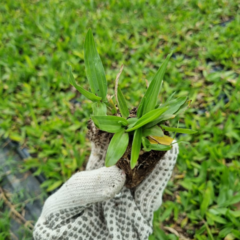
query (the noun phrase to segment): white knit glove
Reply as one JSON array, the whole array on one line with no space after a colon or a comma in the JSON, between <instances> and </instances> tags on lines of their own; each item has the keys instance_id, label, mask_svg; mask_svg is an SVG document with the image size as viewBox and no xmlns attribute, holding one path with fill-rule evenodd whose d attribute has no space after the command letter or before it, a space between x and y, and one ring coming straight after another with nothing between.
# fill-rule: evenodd
<instances>
[{"instance_id":1,"label":"white knit glove","mask_svg":"<svg viewBox=\"0 0 240 240\"><path fill-rule=\"evenodd\" d=\"M87 167L87 171L79 172L74 175L55 193L48 198L45 203L41 214L34 228L33 236L35 240L49 240L53 239L70 240L111 240L125 240L129 239L146 240L152 232L152 224L153 212L157 210L162 203L162 194L172 173L178 154L178 145L174 144L172 149L166 153L156 166L152 172L134 191L124 187L126 177L123 171L114 166L108 168L104 167L104 161L109 141L107 137L103 134L100 141L96 145L92 143L92 150Z\"/></svg>"}]
</instances>

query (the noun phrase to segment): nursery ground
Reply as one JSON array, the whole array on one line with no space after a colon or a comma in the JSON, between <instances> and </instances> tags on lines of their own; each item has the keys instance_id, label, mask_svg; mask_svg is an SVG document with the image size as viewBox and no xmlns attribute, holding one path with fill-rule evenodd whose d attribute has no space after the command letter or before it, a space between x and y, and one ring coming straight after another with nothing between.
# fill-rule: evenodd
<instances>
[{"instance_id":1,"label":"nursery ground","mask_svg":"<svg viewBox=\"0 0 240 240\"><path fill-rule=\"evenodd\" d=\"M172 51L173 55L167 69L159 101L164 102L170 94L176 91L176 96L188 95L193 100L184 120L179 118L179 127L198 129L198 134L177 137L191 144L180 144L180 153L176 167L163 197L164 203L154 216L154 231L149 240L182 239L214 240L219 239L240 239L240 165L239 161L240 151L240 117L239 113L240 93L240 47L240 21L238 0L204 0L162 1L158 0L142 1L113 0L103 1L51 0L47 1L7 0L0 4L0 79L0 136L20 143L21 147L28 149L32 157L24 161L21 168L22 172L35 167L35 175L43 174L47 179L42 185L42 192L50 192L57 188L75 172L83 169L90 153L90 144L86 138L87 122L91 114L90 102L78 93L68 84L67 64L71 65L77 82L88 88L84 66L83 53L84 36L90 27L94 33L97 47L104 65L108 84L108 93L113 94L114 80L122 63L125 67L120 80L120 86L129 103L129 108L137 106L146 89L145 79L150 80L168 53ZM0 199L0 239L10 239L9 220L12 213L4 206L5 202L2 193ZM8 198L14 205L18 204L18 192ZM27 230L21 239L31 239L31 235ZM24 209L17 208L21 215ZM177 124L178 118L171 123Z\"/></svg>"}]
</instances>

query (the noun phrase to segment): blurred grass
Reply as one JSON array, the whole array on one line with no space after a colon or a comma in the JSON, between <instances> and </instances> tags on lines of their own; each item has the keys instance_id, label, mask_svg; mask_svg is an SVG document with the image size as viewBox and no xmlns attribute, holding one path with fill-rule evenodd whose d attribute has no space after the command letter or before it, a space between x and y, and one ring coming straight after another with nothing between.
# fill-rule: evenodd
<instances>
[{"instance_id":1,"label":"blurred grass","mask_svg":"<svg viewBox=\"0 0 240 240\"><path fill-rule=\"evenodd\" d=\"M80 1L70 0L66 2L57 0L43 1L7 0L0 4L0 75L1 79L0 90L0 135L19 142L31 152L33 158L25 161L25 168L36 167L36 174L43 173L48 180L43 184L45 190L50 191L59 186L70 177L73 172L82 169L90 151L90 145L86 138L86 127L91 111L90 102L80 95L68 84L66 64L70 64L79 83L87 87L83 56L83 42L88 28L92 28L100 55L104 65L108 82L109 94L113 93L114 80L122 63L125 66L120 85L131 106L136 106L145 90L145 79L150 80L168 53L173 50L174 56L169 63L160 100L164 101L174 90L178 96L188 94L194 102L185 119L180 119L180 126L192 127L200 132L192 136L182 136L181 139L190 141L191 145L181 145L179 159L172 179L169 184L164 196L165 201L160 210L156 212L154 219L154 233L149 239L178 239L171 229L190 239L239 239L240 213L239 153L240 123L239 107L240 99L240 85L239 70L240 64L239 33L240 27L239 6L240 2L235 0L176 1L103 1ZM229 101L225 104L223 96L228 97ZM206 112L197 111L206 108ZM74 104L77 99L80 103Z\"/></svg>"}]
</instances>

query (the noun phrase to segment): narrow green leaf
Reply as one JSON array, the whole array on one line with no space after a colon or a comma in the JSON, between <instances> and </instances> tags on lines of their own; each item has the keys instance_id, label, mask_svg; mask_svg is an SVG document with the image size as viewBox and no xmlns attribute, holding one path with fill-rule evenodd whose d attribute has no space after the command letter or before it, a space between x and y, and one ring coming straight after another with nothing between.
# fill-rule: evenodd
<instances>
[{"instance_id":1,"label":"narrow green leaf","mask_svg":"<svg viewBox=\"0 0 240 240\"><path fill-rule=\"evenodd\" d=\"M152 150L161 151L167 151L171 149L172 148L171 144L170 146L159 144L150 144L149 148Z\"/></svg>"},{"instance_id":2,"label":"narrow green leaf","mask_svg":"<svg viewBox=\"0 0 240 240\"><path fill-rule=\"evenodd\" d=\"M210 204L211 200L211 194L210 189L208 186L205 191L204 191L202 195L202 199L200 207L200 213L202 217L204 217Z\"/></svg>"},{"instance_id":3,"label":"narrow green leaf","mask_svg":"<svg viewBox=\"0 0 240 240\"><path fill-rule=\"evenodd\" d=\"M240 223L239 219L235 218L233 214L232 214L230 210L229 209L226 213L226 217L237 227L239 227L240 225Z\"/></svg>"},{"instance_id":4,"label":"narrow green leaf","mask_svg":"<svg viewBox=\"0 0 240 240\"><path fill-rule=\"evenodd\" d=\"M170 145L182 143L186 144L190 144L190 142L179 140L180 141L176 141ZM175 139L175 138L174 137L174 139Z\"/></svg>"},{"instance_id":5,"label":"narrow green leaf","mask_svg":"<svg viewBox=\"0 0 240 240\"><path fill-rule=\"evenodd\" d=\"M150 151L151 149L150 150L150 145L151 145L149 140L145 137L142 137L141 142L142 140L143 150L146 151Z\"/></svg>"},{"instance_id":6,"label":"narrow green leaf","mask_svg":"<svg viewBox=\"0 0 240 240\"><path fill-rule=\"evenodd\" d=\"M127 118L128 125L129 123L128 128L132 128L136 122L137 122L138 118L129 118L128 120Z\"/></svg>"},{"instance_id":7,"label":"narrow green leaf","mask_svg":"<svg viewBox=\"0 0 240 240\"><path fill-rule=\"evenodd\" d=\"M223 229L219 232L219 237L223 237L222 238L226 237L226 235L232 232L233 227L231 226L232 227L227 227Z\"/></svg>"},{"instance_id":8,"label":"narrow green leaf","mask_svg":"<svg viewBox=\"0 0 240 240\"><path fill-rule=\"evenodd\" d=\"M184 103L186 103L186 102L188 98L183 96L184 97L178 97L180 98L173 99L170 101L160 106L169 106L169 110L166 112L169 114L173 114L177 112Z\"/></svg>"},{"instance_id":9,"label":"narrow green leaf","mask_svg":"<svg viewBox=\"0 0 240 240\"><path fill-rule=\"evenodd\" d=\"M206 213L207 217L211 218L213 221L218 223L225 224L227 223L226 219L223 218L219 216L213 214L209 212Z\"/></svg>"},{"instance_id":10,"label":"narrow green leaf","mask_svg":"<svg viewBox=\"0 0 240 240\"><path fill-rule=\"evenodd\" d=\"M114 135L109 144L106 156L105 163L106 167L108 167L112 166L117 163L118 160L122 157L126 150L129 142L129 135L123 130L122 130L119 132L114 134Z\"/></svg>"},{"instance_id":11,"label":"narrow green leaf","mask_svg":"<svg viewBox=\"0 0 240 240\"><path fill-rule=\"evenodd\" d=\"M138 108L137 113L137 117L140 118L143 114L142 115L144 104L146 97L144 96L141 101Z\"/></svg>"},{"instance_id":12,"label":"narrow green leaf","mask_svg":"<svg viewBox=\"0 0 240 240\"><path fill-rule=\"evenodd\" d=\"M181 98L174 99L169 102L162 105L159 107L163 107L167 106L168 108L160 117L147 125L146 128L150 128L156 125L161 122L169 119L173 117L174 117L174 115L187 100L187 97L179 97Z\"/></svg>"},{"instance_id":13,"label":"narrow green leaf","mask_svg":"<svg viewBox=\"0 0 240 240\"><path fill-rule=\"evenodd\" d=\"M140 128L135 131L134 132L132 147L131 154L130 166L132 170L135 166L136 166L139 155L141 148L142 129L143 128Z\"/></svg>"},{"instance_id":14,"label":"narrow green leaf","mask_svg":"<svg viewBox=\"0 0 240 240\"><path fill-rule=\"evenodd\" d=\"M127 118L129 115L129 110L128 110L126 102L124 97L118 84L120 77L121 74L123 70L123 65L122 65L118 74L117 75L115 82L115 96L117 103L119 109L122 116L122 117Z\"/></svg>"},{"instance_id":15,"label":"narrow green leaf","mask_svg":"<svg viewBox=\"0 0 240 240\"><path fill-rule=\"evenodd\" d=\"M166 102L170 102L175 94L177 93L175 92L173 92L168 98L166 101Z\"/></svg>"},{"instance_id":16,"label":"narrow green leaf","mask_svg":"<svg viewBox=\"0 0 240 240\"><path fill-rule=\"evenodd\" d=\"M91 89L92 92L99 96L104 100L106 99L107 89L107 83L104 70L101 59L97 51L91 29L89 29L87 33L84 45L84 56L86 71L87 76Z\"/></svg>"},{"instance_id":17,"label":"narrow green leaf","mask_svg":"<svg viewBox=\"0 0 240 240\"><path fill-rule=\"evenodd\" d=\"M237 194L232 197L231 198L231 199L227 201L229 205L231 205L236 204L240 202L240 193Z\"/></svg>"},{"instance_id":18,"label":"narrow green leaf","mask_svg":"<svg viewBox=\"0 0 240 240\"><path fill-rule=\"evenodd\" d=\"M233 237L234 235L236 239L240 239L240 233L239 229L233 229L232 231ZM238 224L238 226L239 226L239 225Z\"/></svg>"},{"instance_id":19,"label":"narrow green leaf","mask_svg":"<svg viewBox=\"0 0 240 240\"><path fill-rule=\"evenodd\" d=\"M127 126L129 124L125 121L120 120L119 123L123 126Z\"/></svg>"},{"instance_id":20,"label":"narrow green leaf","mask_svg":"<svg viewBox=\"0 0 240 240\"><path fill-rule=\"evenodd\" d=\"M73 86L83 95L87 98L92 101L99 101L103 98L97 96L90 92L89 92L80 86L77 85L73 76L71 66L69 66L69 83Z\"/></svg>"},{"instance_id":21,"label":"narrow green leaf","mask_svg":"<svg viewBox=\"0 0 240 240\"><path fill-rule=\"evenodd\" d=\"M118 86L117 93L117 99L118 105L121 115L125 118L127 118L129 115L129 111L127 105L127 104L124 97L122 92L120 88Z\"/></svg>"},{"instance_id":22,"label":"narrow green leaf","mask_svg":"<svg viewBox=\"0 0 240 240\"><path fill-rule=\"evenodd\" d=\"M144 115L136 122L132 128L126 130L128 131L125 132L129 132L139 128L154 120L160 116L162 114L169 108L167 107L161 107L163 108L155 109L149 112Z\"/></svg>"},{"instance_id":23,"label":"narrow green leaf","mask_svg":"<svg viewBox=\"0 0 240 240\"><path fill-rule=\"evenodd\" d=\"M117 111L116 107L111 96L107 95L108 103L107 104L110 109L112 114L114 115L118 112Z\"/></svg>"},{"instance_id":24,"label":"narrow green leaf","mask_svg":"<svg viewBox=\"0 0 240 240\"><path fill-rule=\"evenodd\" d=\"M129 125L132 124L136 123L138 119L136 118L128 118L127 121Z\"/></svg>"},{"instance_id":25,"label":"narrow green leaf","mask_svg":"<svg viewBox=\"0 0 240 240\"><path fill-rule=\"evenodd\" d=\"M155 126L151 128L147 128L145 129L144 127L143 134L141 135L146 136L156 136L160 137L164 136L164 134L162 130L159 126Z\"/></svg>"},{"instance_id":26,"label":"narrow green leaf","mask_svg":"<svg viewBox=\"0 0 240 240\"><path fill-rule=\"evenodd\" d=\"M159 151L167 151L171 149L172 147L171 145L167 146L168 145L156 144L151 144L148 138L144 137L142 137L143 150L147 152L152 150Z\"/></svg>"},{"instance_id":27,"label":"narrow green leaf","mask_svg":"<svg viewBox=\"0 0 240 240\"><path fill-rule=\"evenodd\" d=\"M144 109L140 109L142 112L143 113L139 116L139 114L137 115L140 117L145 114L154 109L157 103L158 97L162 84L162 80L170 58L171 56L171 54L169 54L155 75L149 86L145 95L145 99L144 103L142 107Z\"/></svg>"},{"instance_id":28,"label":"narrow green leaf","mask_svg":"<svg viewBox=\"0 0 240 240\"><path fill-rule=\"evenodd\" d=\"M60 186L63 182L62 180L58 180L60 181L56 181L47 188L47 192L51 191L55 189Z\"/></svg>"},{"instance_id":29,"label":"narrow green leaf","mask_svg":"<svg viewBox=\"0 0 240 240\"><path fill-rule=\"evenodd\" d=\"M167 131L179 133L192 134L194 134L198 132L195 130L190 129L178 128L168 127L164 125L161 125L161 128Z\"/></svg>"},{"instance_id":30,"label":"narrow green leaf","mask_svg":"<svg viewBox=\"0 0 240 240\"><path fill-rule=\"evenodd\" d=\"M188 108L190 104L191 100L186 100L186 101L179 109L175 114L175 115L179 115L184 113Z\"/></svg>"},{"instance_id":31,"label":"narrow green leaf","mask_svg":"<svg viewBox=\"0 0 240 240\"><path fill-rule=\"evenodd\" d=\"M94 123L100 130L112 133L116 133L123 129L123 125L125 124L126 125L128 124L126 120L123 118L115 116L93 116L91 117Z\"/></svg>"},{"instance_id":32,"label":"narrow green leaf","mask_svg":"<svg viewBox=\"0 0 240 240\"><path fill-rule=\"evenodd\" d=\"M92 104L93 112L94 115L97 116L106 116L107 114L107 107L105 103L100 102L96 102Z\"/></svg>"},{"instance_id":33,"label":"narrow green leaf","mask_svg":"<svg viewBox=\"0 0 240 240\"><path fill-rule=\"evenodd\" d=\"M210 229L209 228L208 224L206 223L208 222L204 222L204 224L206 227L208 235L210 238L210 240L214 240L213 236Z\"/></svg>"}]
</instances>

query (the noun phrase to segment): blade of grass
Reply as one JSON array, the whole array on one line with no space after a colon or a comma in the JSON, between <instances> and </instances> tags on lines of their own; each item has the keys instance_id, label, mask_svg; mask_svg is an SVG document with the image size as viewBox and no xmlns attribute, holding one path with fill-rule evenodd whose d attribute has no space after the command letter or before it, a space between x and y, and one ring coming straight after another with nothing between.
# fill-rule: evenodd
<instances>
[{"instance_id":1,"label":"blade of grass","mask_svg":"<svg viewBox=\"0 0 240 240\"><path fill-rule=\"evenodd\" d=\"M174 96L176 93L177 92L173 92L166 101L166 103L171 101Z\"/></svg>"},{"instance_id":2,"label":"blade of grass","mask_svg":"<svg viewBox=\"0 0 240 240\"><path fill-rule=\"evenodd\" d=\"M105 101L107 92L107 83L104 70L101 59L97 51L91 29L89 29L87 33L84 45L84 56L86 71L87 76L91 89L92 92L101 97L102 97L103 101Z\"/></svg>"},{"instance_id":3,"label":"blade of grass","mask_svg":"<svg viewBox=\"0 0 240 240\"><path fill-rule=\"evenodd\" d=\"M83 95L87 98L92 101L99 101L103 98L97 96L90 92L89 92L80 86L77 85L73 76L71 67L69 64L68 68L69 66L69 83L73 86Z\"/></svg>"},{"instance_id":4,"label":"blade of grass","mask_svg":"<svg viewBox=\"0 0 240 240\"><path fill-rule=\"evenodd\" d=\"M118 74L117 75L115 82L115 96L117 103L118 106L121 114L124 118L127 118L129 115L129 110L128 110L126 102L124 97L121 91L121 90L118 85L119 79L121 74L123 70L123 65L122 65Z\"/></svg>"},{"instance_id":5,"label":"blade of grass","mask_svg":"<svg viewBox=\"0 0 240 240\"><path fill-rule=\"evenodd\" d=\"M108 102L108 106L111 108L111 112L113 115L117 113L117 110L115 105L111 96L107 95Z\"/></svg>"},{"instance_id":6,"label":"blade of grass","mask_svg":"<svg viewBox=\"0 0 240 240\"><path fill-rule=\"evenodd\" d=\"M94 123L100 130L112 133L116 133L123 129L123 125L127 125L128 124L126 120L123 118L115 116L93 116L91 117Z\"/></svg>"},{"instance_id":7,"label":"blade of grass","mask_svg":"<svg viewBox=\"0 0 240 240\"><path fill-rule=\"evenodd\" d=\"M191 100L187 100L179 109L175 114L178 115L182 114L187 110L191 103Z\"/></svg>"},{"instance_id":8,"label":"blade of grass","mask_svg":"<svg viewBox=\"0 0 240 240\"><path fill-rule=\"evenodd\" d=\"M137 114L139 118L141 115L143 115L154 109L157 103L159 93L160 93L161 86L162 84L162 80L170 58L172 54L169 54L159 69L151 82L147 91L145 94L145 99L144 103L142 107L144 109L140 109L142 112L142 114Z\"/></svg>"},{"instance_id":9,"label":"blade of grass","mask_svg":"<svg viewBox=\"0 0 240 240\"><path fill-rule=\"evenodd\" d=\"M141 142L142 140L143 150L145 151L149 151L152 149L149 148L150 144L150 142L146 137L142 137Z\"/></svg>"},{"instance_id":10,"label":"blade of grass","mask_svg":"<svg viewBox=\"0 0 240 240\"><path fill-rule=\"evenodd\" d=\"M181 98L174 99L169 102L162 105L161 107L168 106L169 108L157 119L149 123L146 127L146 128L150 128L156 125L162 121L168 120L169 119L175 117L175 115L174 115L181 107L187 100L187 97L179 97Z\"/></svg>"},{"instance_id":11,"label":"blade of grass","mask_svg":"<svg viewBox=\"0 0 240 240\"><path fill-rule=\"evenodd\" d=\"M122 92L120 88L117 89L118 95L117 94L118 101L118 105L121 115L125 118L127 118L129 116L129 112L126 101Z\"/></svg>"},{"instance_id":12,"label":"blade of grass","mask_svg":"<svg viewBox=\"0 0 240 240\"><path fill-rule=\"evenodd\" d=\"M144 114L142 114L145 101L146 97L144 96L141 101L138 108L137 113L137 117L139 118Z\"/></svg>"},{"instance_id":13,"label":"blade of grass","mask_svg":"<svg viewBox=\"0 0 240 240\"><path fill-rule=\"evenodd\" d=\"M167 146L168 145L156 144L151 144L151 143L148 138L144 137L142 137L143 150L148 152L149 151L153 150L160 151L167 151L171 149L172 147L171 145Z\"/></svg>"},{"instance_id":14,"label":"blade of grass","mask_svg":"<svg viewBox=\"0 0 240 240\"><path fill-rule=\"evenodd\" d=\"M135 131L134 132L132 147L131 154L130 166L132 170L135 166L136 166L139 155L141 148L141 142L142 132L142 128L140 128Z\"/></svg>"},{"instance_id":15,"label":"blade of grass","mask_svg":"<svg viewBox=\"0 0 240 240\"><path fill-rule=\"evenodd\" d=\"M169 146L164 145L160 144L150 144L149 148L152 150L159 151L167 151L171 149L173 147L171 145Z\"/></svg>"},{"instance_id":16,"label":"blade of grass","mask_svg":"<svg viewBox=\"0 0 240 240\"><path fill-rule=\"evenodd\" d=\"M114 135L110 142L107 152L105 162L106 167L108 167L112 166L117 163L118 160L122 157L126 150L129 142L129 135L126 133L125 133L124 129Z\"/></svg>"},{"instance_id":17,"label":"blade of grass","mask_svg":"<svg viewBox=\"0 0 240 240\"><path fill-rule=\"evenodd\" d=\"M100 102L96 102L92 104L93 112L94 115L97 116L106 116L107 114L107 107L105 103Z\"/></svg>"},{"instance_id":18,"label":"blade of grass","mask_svg":"<svg viewBox=\"0 0 240 240\"><path fill-rule=\"evenodd\" d=\"M127 118L128 125L129 123L128 128L132 128L134 125L138 120L137 118L129 118L128 120Z\"/></svg>"},{"instance_id":19,"label":"blade of grass","mask_svg":"<svg viewBox=\"0 0 240 240\"><path fill-rule=\"evenodd\" d=\"M178 128L169 127L164 125L160 125L162 129L166 130L167 131L179 133L190 134L194 134L198 132L195 130L190 129Z\"/></svg>"},{"instance_id":20,"label":"blade of grass","mask_svg":"<svg viewBox=\"0 0 240 240\"><path fill-rule=\"evenodd\" d=\"M129 132L137 129L143 126L159 117L159 116L165 112L168 108L169 107L161 107L163 108L155 109L149 112L144 115L134 124L132 128L127 129L126 133L127 132Z\"/></svg>"}]
</instances>

